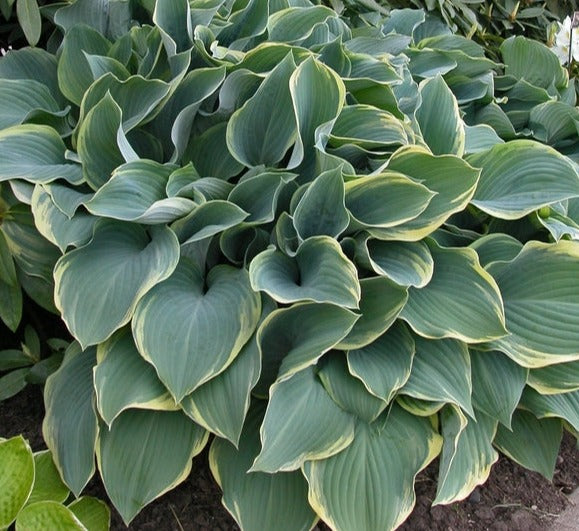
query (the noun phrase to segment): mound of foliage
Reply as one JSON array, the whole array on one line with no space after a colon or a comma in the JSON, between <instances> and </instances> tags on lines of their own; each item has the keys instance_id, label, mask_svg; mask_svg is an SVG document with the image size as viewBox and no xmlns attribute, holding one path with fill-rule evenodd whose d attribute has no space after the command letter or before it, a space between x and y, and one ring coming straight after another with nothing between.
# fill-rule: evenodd
<instances>
[{"instance_id":1,"label":"mound of foliage","mask_svg":"<svg viewBox=\"0 0 579 531\"><path fill-rule=\"evenodd\" d=\"M406 9L349 18L307 0L192 0L124 2L124 17L114 10L120 2L79 0L52 13L62 39L52 36L49 50L23 48L0 58L1 297L0 316L12 329L19 325L23 291L40 306L60 314L75 339L45 386L44 437L66 486L78 497L97 468L111 500L127 524L148 503L185 479L210 439L210 467L223 492L223 503L244 530L310 529L320 517L334 529L393 529L406 519L414 504L414 477L440 455L437 504L461 500L486 479L500 451L527 467L552 477L563 428L579 433L579 149L575 83L547 46L517 35L500 46L501 64L490 60L481 46L426 18L423 11Z\"/></svg>"}]
</instances>

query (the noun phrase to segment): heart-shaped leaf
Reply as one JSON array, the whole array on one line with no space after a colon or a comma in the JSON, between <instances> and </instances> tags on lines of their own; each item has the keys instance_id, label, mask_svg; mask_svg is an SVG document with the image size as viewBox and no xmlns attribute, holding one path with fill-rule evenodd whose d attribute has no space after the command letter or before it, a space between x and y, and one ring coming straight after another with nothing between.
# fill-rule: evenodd
<instances>
[{"instance_id":1,"label":"heart-shaped leaf","mask_svg":"<svg viewBox=\"0 0 579 531\"><path fill-rule=\"evenodd\" d=\"M93 345L107 339L112 333L130 320L138 300L156 284L169 276L177 265L179 254L178 242L173 232L165 227L154 227L150 237L140 225L104 220L97 224L93 239L85 246L64 255L55 265L55 301L72 333L82 345Z\"/></svg>"},{"instance_id":2,"label":"heart-shaped leaf","mask_svg":"<svg viewBox=\"0 0 579 531\"><path fill-rule=\"evenodd\" d=\"M362 531L373 531L377 529L394 529L404 521L410 513L415 503L414 480L416 474L435 458L439 452L442 442L441 437L433 430L429 420L413 416L396 405L390 411L371 425L358 421L352 443L343 451L329 458L306 462L304 472L309 484L309 500L323 519L334 529L354 529ZM361 498L352 496L352 485L356 485L356 491ZM337 477L348 478L348 481L336 481ZM360 504L359 499L365 499L368 503Z\"/></svg>"},{"instance_id":3,"label":"heart-shaped leaf","mask_svg":"<svg viewBox=\"0 0 579 531\"><path fill-rule=\"evenodd\" d=\"M269 249L261 253L251 261L249 270L252 286L255 291L264 291L278 302L285 303L303 301L326 302L349 308L357 308L360 298L360 288L355 267L344 254L339 244L332 238L325 236L317 236L310 238L301 244L295 256L291 258L279 251Z\"/></svg>"},{"instance_id":4,"label":"heart-shaped leaf","mask_svg":"<svg viewBox=\"0 0 579 531\"><path fill-rule=\"evenodd\" d=\"M224 265L212 269L205 279L190 259L182 259L173 274L165 281L155 286L138 304L132 324L134 337L140 354L154 366L161 380L169 390L177 402L203 384L223 371L235 358L254 331L261 313L260 296L251 289L247 272ZM171 356L166 355L169 348Z\"/></svg>"}]
</instances>

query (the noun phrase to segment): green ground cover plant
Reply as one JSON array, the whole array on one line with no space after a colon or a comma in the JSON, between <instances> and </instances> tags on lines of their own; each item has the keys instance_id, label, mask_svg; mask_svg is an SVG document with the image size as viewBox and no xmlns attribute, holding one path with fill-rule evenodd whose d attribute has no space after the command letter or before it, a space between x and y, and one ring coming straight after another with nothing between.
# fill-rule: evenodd
<instances>
[{"instance_id":1,"label":"green ground cover plant","mask_svg":"<svg viewBox=\"0 0 579 531\"><path fill-rule=\"evenodd\" d=\"M579 433L579 147L575 81L545 44L516 35L500 44L500 62L488 58L483 47L414 9L349 16L307 0L124 2L124 18L106 1L78 0L53 12L56 31L47 47L13 50L0 60L0 291L2 320L14 330L21 319L22 291L40 306L61 316L74 339L45 387L44 437L66 486L78 497L97 469L112 502L127 524L150 502L185 479L195 467L193 459L208 443L211 469L223 492L223 503L244 530L310 529L320 517L336 530L395 529L414 507L414 477L440 455L437 504L461 500L486 480L499 452L551 478L563 430Z\"/></svg>"},{"instance_id":2,"label":"green ground cover plant","mask_svg":"<svg viewBox=\"0 0 579 531\"><path fill-rule=\"evenodd\" d=\"M26 440L21 435L8 440L0 439L0 529L7 529L12 523L17 531L43 531L47 529L62 529L84 531L105 531L109 529L110 517L110 510L103 502L87 495L71 501L70 491L63 482L48 450L33 453Z\"/></svg>"}]
</instances>

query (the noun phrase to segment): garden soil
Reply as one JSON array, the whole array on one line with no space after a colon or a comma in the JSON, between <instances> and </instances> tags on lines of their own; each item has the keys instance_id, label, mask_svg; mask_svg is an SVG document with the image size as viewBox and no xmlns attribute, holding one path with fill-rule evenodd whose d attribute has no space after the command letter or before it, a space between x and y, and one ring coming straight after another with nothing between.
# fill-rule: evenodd
<instances>
[{"instance_id":1,"label":"garden soil","mask_svg":"<svg viewBox=\"0 0 579 531\"><path fill-rule=\"evenodd\" d=\"M563 440L555 474L552 482L503 458L494 465L489 480L482 486L476 489L467 500L447 506L431 506L436 490L437 461L417 476L416 483L417 502L414 511L400 529L404 531L484 531L546 531L569 503L568 497L579 485L579 452L573 438L566 434ZM234 521L221 504L220 491L213 479L207 463L207 450L193 461L193 472L183 484L149 505L137 516L128 529L137 531L229 531L238 529ZM42 395L39 387L30 387L8 401L0 402L0 436L7 438L22 433L29 441L34 451L45 448L41 432L41 423L44 412ZM84 492L106 500L106 493L99 481L94 478ZM127 530L118 515L112 508L112 530ZM319 522L315 531L327 531L328 527Z\"/></svg>"}]
</instances>

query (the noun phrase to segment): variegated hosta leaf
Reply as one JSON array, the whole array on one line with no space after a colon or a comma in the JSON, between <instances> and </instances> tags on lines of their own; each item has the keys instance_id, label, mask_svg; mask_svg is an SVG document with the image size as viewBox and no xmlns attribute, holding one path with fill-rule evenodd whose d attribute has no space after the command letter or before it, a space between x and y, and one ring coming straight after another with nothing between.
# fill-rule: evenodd
<instances>
[{"instance_id":1,"label":"variegated hosta leaf","mask_svg":"<svg viewBox=\"0 0 579 531\"><path fill-rule=\"evenodd\" d=\"M138 349L142 356L154 366L160 378L177 402L203 384L223 371L233 361L256 328L261 312L261 303L259 295L252 291L247 272L227 265L218 266L212 269L205 278L192 261L182 258L177 268L167 280L157 285L138 303L132 323L133 334Z\"/></svg>"},{"instance_id":2,"label":"variegated hosta leaf","mask_svg":"<svg viewBox=\"0 0 579 531\"><path fill-rule=\"evenodd\" d=\"M200 241L238 225L250 215L232 202L221 200L210 200L198 206L187 216L174 222L171 227L177 235L180 242L185 244Z\"/></svg>"},{"instance_id":3,"label":"variegated hosta leaf","mask_svg":"<svg viewBox=\"0 0 579 531\"><path fill-rule=\"evenodd\" d=\"M167 102L163 105L162 110L158 115L152 125L155 136L160 139L167 157L172 153L170 159L172 163L181 159L189 143L195 118L203 101L215 93L225 78L225 70L222 66L215 68L199 68L187 73L178 85L174 82L175 89Z\"/></svg>"},{"instance_id":4,"label":"variegated hosta leaf","mask_svg":"<svg viewBox=\"0 0 579 531\"><path fill-rule=\"evenodd\" d=\"M154 227L149 236L142 226L103 219L96 225L93 239L85 246L70 252L60 258L55 267L55 302L71 332L83 346L96 344L108 338L112 333L130 320L139 299L156 284L169 276L177 265L179 254L179 245L174 233L166 227Z\"/></svg>"},{"instance_id":5,"label":"variegated hosta leaf","mask_svg":"<svg viewBox=\"0 0 579 531\"><path fill-rule=\"evenodd\" d=\"M94 365L96 365L96 348L91 347L83 351L76 341L67 350L61 367L47 379L44 394L46 411L42 429L44 439L53 456L54 461L64 481L77 497L95 472L94 455L98 429L92 374Z\"/></svg>"},{"instance_id":6,"label":"variegated hosta leaf","mask_svg":"<svg viewBox=\"0 0 579 531\"><path fill-rule=\"evenodd\" d=\"M238 161L247 166L257 166L261 164L268 166L273 166L281 160L290 146L294 143L296 135L296 119L294 115L289 87L290 77L295 69L295 63L292 55L288 54L265 79L253 97L248 100L241 109L237 110L228 122L227 131L227 144L230 152Z\"/></svg>"},{"instance_id":7,"label":"variegated hosta leaf","mask_svg":"<svg viewBox=\"0 0 579 531\"><path fill-rule=\"evenodd\" d=\"M454 339L428 340L418 336L414 336L416 351L413 361L410 376L400 392L418 399L450 403L462 408L470 417L475 418L471 403L472 382L471 377L471 365L467 347L464 343Z\"/></svg>"},{"instance_id":8,"label":"variegated hosta leaf","mask_svg":"<svg viewBox=\"0 0 579 531\"><path fill-rule=\"evenodd\" d=\"M567 235L567 238L575 241L579 241L579 224L578 224L570 218L556 211L553 208L543 207L549 209L546 218L539 214L542 210L533 214L534 219L548 230L555 242L557 242Z\"/></svg>"},{"instance_id":9,"label":"variegated hosta leaf","mask_svg":"<svg viewBox=\"0 0 579 531\"><path fill-rule=\"evenodd\" d=\"M261 370L261 357L257 342L257 331L253 336L244 346L233 362L221 373L204 384L189 395L184 397L180 405L184 412L196 422L211 432L228 440L237 447L247 413L250 406L251 391L258 381ZM270 299L263 296L260 323L276 308L275 303Z\"/></svg>"},{"instance_id":10,"label":"variegated hosta leaf","mask_svg":"<svg viewBox=\"0 0 579 531\"><path fill-rule=\"evenodd\" d=\"M575 391L579 391L579 361L572 361L574 362L560 363L540 368L530 370L527 381L530 386L542 394L555 394Z\"/></svg>"},{"instance_id":11,"label":"variegated hosta leaf","mask_svg":"<svg viewBox=\"0 0 579 531\"><path fill-rule=\"evenodd\" d=\"M33 488L35 473L33 454L29 445L21 435L7 440L0 440L0 526L7 529L24 506Z\"/></svg>"},{"instance_id":12,"label":"variegated hosta leaf","mask_svg":"<svg viewBox=\"0 0 579 531\"><path fill-rule=\"evenodd\" d=\"M304 7L290 7L286 9L282 9L269 16L267 27L269 40L277 42L285 42L298 44L302 40L310 36L316 27L329 19L337 16L336 12L325 6L313 6L307 5Z\"/></svg>"},{"instance_id":13,"label":"variegated hosta leaf","mask_svg":"<svg viewBox=\"0 0 579 531\"><path fill-rule=\"evenodd\" d=\"M0 317L2 320L11 331L15 332L19 325L22 317L23 301L22 292L18 278L13 258L6 239L2 231L0 229Z\"/></svg>"},{"instance_id":14,"label":"variegated hosta leaf","mask_svg":"<svg viewBox=\"0 0 579 531\"><path fill-rule=\"evenodd\" d=\"M318 514L333 528L362 531L393 530L407 518L415 504L414 479L417 473L431 462L439 453L442 443L441 437L433 431L429 419L416 417L395 405L390 411L371 425L361 421L357 424L353 441L348 448L329 458L306 462L303 470L309 484L309 501ZM355 487L356 496L351 495Z\"/></svg>"},{"instance_id":15,"label":"variegated hosta leaf","mask_svg":"<svg viewBox=\"0 0 579 531\"><path fill-rule=\"evenodd\" d=\"M469 247L475 250L479 258L480 264L485 268L494 261L511 261L516 257L523 247L522 243L513 237L503 233L495 233L486 235L474 241Z\"/></svg>"},{"instance_id":16,"label":"variegated hosta leaf","mask_svg":"<svg viewBox=\"0 0 579 531\"><path fill-rule=\"evenodd\" d=\"M209 461L212 474L223 491L222 503L231 514L242 529L257 529L266 531L278 529L281 523L289 529L303 531L311 529L318 517L307 502L307 484L300 471L271 473L248 472L260 449L259 428L262 421L265 405L261 403L254 403L249 411L237 450L231 442L218 438L213 439L209 454Z\"/></svg>"},{"instance_id":17,"label":"variegated hosta leaf","mask_svg":"<svg viewBox=\"0 0 579 531\"><path fill-rule=\"evenodd\" d=\"M255 391L260 395L267 396L269 387L274 381L287 378L299 371L316 363L320 357L331 349L350 332L359 317L352 311L328 303L299 303L286 308L276 310L267 317L258 330L257 339L262 359L262 374Z\"/></svg>"},{"instance_id":18,"label":"variegated hosta leaf","mask_svg":"<svg viewBox=\"0 0 579 531\"><path fill-rule=\"evenodd\" d=\"M283 253L274 249L269 249L259 254L250 264L249 271L252 287L256 291L264 291L281 304L301 301L326 302L349 308L357 308L361 297L360 287L355 266L345 255L336 240L327 236L314 236L302 243L293 259Z\"/></svg>"},{"instance_id":19,"label":"variegated hosta leaf","mask_svg":"<svg viewBox=\"0 0 579 531\"><path fill-rule=\"evenodd\" d=\"M380 239L393 240L417 241L427 236L439 227L454 213L464 209L474 194L479 176L480 170L474 168L460 158L450 155L435 156L420 146L409 146L401 148L389 159L387 169L403 173L423 185L436 194L422 213L414 219L400 225L386 229L378 229L374 228L369 231L372 235Z\"/></svg>"},{"instance_id":20,"label":"variegated hosta leaf","mask_svg":"<svg viewBox=\"0 0 579 531\"><path fill-rule=\"evenodd\" d=\"M498 454L491 445L497 429L497 421L477 410L475 419L467 419L459 410L450 406L443 409L441 414L442 428L444 443L442 450L436 498L432 504L447 504L464 499L479 485L483 484L488 478L493 464L498 460Z\"/></svg>"},{"instance_id":21,"label":"variegated hosta leaf","mask_svg":"<svg viewBox=\"0 0 579 531\"><path fill-rule=\"evenodd\" d=\"M308 181L314 176L310 174L315 163L315 154L314 147L318 128L322 126L330 129L344 104L346 91L342 79L330 68L310 57L298 66L290 78L290 92L297 123L298 135L289 165L293 168L299 165L301 176L301 182ZM328 234L325 232L312 232L308 235L319 234ZM306 235L301 236L306 239Z\"/></svg>"},{"instance_id":22,"label":"variegated hosta leaf","mask_svg":"<svg viewBox=\"0 0 579 531\"><path fill-rule=\"evenodd\" d=\"M431 417L443 409L447 402L430 401L414 398L410 396L402 394L398 394L396 398L396 403L411 414L421 417Z\"/></svg>"},{"instance_id":23,"label":"variegated hosta leaf","mask_svg":"<svg viewBox=\"0 0 579 531\"><path fill-rule=\"evenodd\" d=\"M419 216L428 206L435 194L427 188L398 172L387 171L376 175L357 178L345 184L345 205L356 223L363 227L383 229L400 225Z\"/></svg>"},{"instance_id":24,"label":"variegated hosta leaf","mask_svg":"<svg viewBox=\"0 0 579 531\"><path fill-rule=\"evenodd\" d=\"M314 368L309 367L288 379L275 383L271 388L269 401L264 420L260 431L261 435L262 449L253 464L251 470L272 473L299 469L308 459L324 459L341 451L351 443L354 436L355 417L340 408L332 399L319 380Z\"/></svg>"},{"instance_id":25,"label":"variegated hosta leaf","mask_svg":"<svg viewBox=\"0 0 579 531\"><path fill-rule=\"evenodd\" d=\"M577 135L577 124L579 121L579 109L570 106L560 101L549 101L533 107L530 112L529 119L529 128L533 130L534 137L543 142L550 145L554 145L568 138L572 138Z\"/></svg>"},{"instance_id":26,"label":"variegated hosta leaf","mask_svg":"<svg viewBox=\"0 0 579 531\"><path fill-rule=\"evenodd\" d=\"M0 77L4 79L39 81L47 87L55 100L61 105L66 101L59 90L57 75L57 61L54 55L39 47L25 47L20 49L11 51L11 53L6 55L0 63Z\"/></svg>"},{"instance_id":27,"label":"variegated hosta leaf","mask_svg":"<svg viewBox=\"0 0 579 531\"><path fill-rule=\"evenodd\" d=\"M360 310L361 315L351 331L336 347L342 350L360 349L371 343L383 334L395 321L408 299L408 292L405 288L384 277L375 277L360 280L361 292Z\"/></svg>"},{"instance_id":28,"label":"variegated hosta leaf","mask_svg":"<svg viewBox=\"0 0 579 531\"><path fill-rule=\"evenodd\" d=\"M352 144L367 150L390 149L394 146L407 145L409 141L405 124L389 112L367 105L350 105L343 108L332 129L329 139L329 146L338 147L348 144Z\"/></svg>"},{"instance_id":29,"label":"variegated hosta leaf","mask_svg":"<svg viewBox=\"0 0 579 531\"><path fill-rule=\"evenodd\" d=\"M554 85L558 88L564 86L567 81L567 75L557 58L543 43L520 36L513 36L501 43L500 50L505 66L505 73L516 78L526 80L533 85L547 89Z\"/></svg>"},{"instance_id":30,"label":"variegated hosta leaf","mask_svg":"<svg viewBox=\"0 0 579 531\"><path fill-rule=\"evenodd\" d=\"M431 280L434 269L434 263L428 247L425 242L411 242L383 241L365 237L364 239L359 241L360 259L365 265L365 261L378 274L389 278L401 286L413 286L421 289Z\"/></svg>"},{"instance_id":31,"label":"variegated hosta leaf","mask_svg":"<svg viewBox=\"0 0 579 531\"><path fill-rule=\"evenodd\" d=\"M167 181L166 188L167 197L185 197L196 201L201 204L207 201L216 199L225 201L235 186L220 179L213 177L207 177L201 178L197 170L192 163L188 163L172 172Z\"/></svg>"},{"instance_id":32,"label":"variegated hosta leaf","mask_svg":"<svg viewBox=\"0 0 579 531\"><path fill-rule=\"evenodd\" d=\"M425 337L432 338L452 337L470 343L483 342L506 335L503 304L499 290L495 281L480 265L476 253L469 249L440 247L436 242L429 240L428 245L434 261L434 274L429 283L423 288L410 288L408 302L402 311L401 316L416 332Z\"/></svg>"},{"instance_id":33,"label":"variegated hosta leaf","mask_svg":"<svg viewBox=\"0 0 579 531\"><path fill-rule=\"evenodd\" d=\"M263 34L266 30L269 11L269 2L266 0L251 0L244 6L234 7L229 18L230 25L223 28L219 33L219 41L225 45L233 45L233 43L245 42L249 38Z\"/></svg>"},{"instance_id":34,"label":"variegated hosta leaf","mask_svg":"<svg viewBox=\"0 0 579 531\"><path fill-rule=\"evenodd\" d=\"M293 224L299 237L304 240L312 236L325 235L336 239L348 226L351 219L345 206L345 188L342 173L342 167L322 172L308 187L298 204L293 214Z\"/></svg>"},{"instance_id":35,"label":"variegated hosta leaf","mask_svg":"<svg viewBox=\"0 0 579 531\"><path fill-rule=\"evenodd\" d=\"M110 429L101 428L97 450L98 465L107 494L127 525L144 506L185 480L191 471L191 460L207 445L208 433L180 412L141 410L129 410L122 413L116 420Z\"/></svg>"},{"instance_id":36,"label":"variegated hosta leaf","mask_svg":"<svg viewBox=\"0 0 579 531\"><path fill-rule=\"evenodd\" d=\"M67 30L62 43L61 52L58 63L58 86L67 99L79 106L86 91L93 82L94 78L86 54L107 56L110 48L110 42L96 30L84 24L78 24Z\"/></svg>"},{"instance_id":37,"label":"variegated hosta leaf","mask_svg":"<svg viewBox=\"0 0 579 531\"><path fill-rule=\"evenodd\" d=\"M511 418L520 400L527 379L528 369L518 365L500 351L482 351L470 350L470 355L472 371L473 393L472 392L473 404L476 409L497 420L507 428L511 428Z\"/></svg>"},{"instance_id":38,"label":"variegated hosta leaf","mask_svg":"<svg viewBox=\"0 0 579 531\"><path fill-rule=\"evenodd\" d=\"M244 165L234 158L228 148L226 141L226 137L228 122L221 122L205 130L200 136L195 136L190 139L189 145L184 155L184 160L190 160L201 174L222 179L228 179L240 173L244 169Z\"/></svg>"},{"instance_id":39,"label":"variegated hosta leaf","mask_svg":"<svg viewBox=\"0 0 579 531\"><path fill-rule=\"evenodd\" d=\"M460 157L464 154L465 144L465 135L464 124L461 118L457 100L452 92L440 74L422 82L419 87L422 103L416 113L416 117L424 139L434 155L454 154Z\"/></svg>"},{"instance_id":40,"label":"variegated hosta leaf","mask_svg":"<svg viewBox=\"0 0 579 531\"><path fill-rule=\"evenodd\" d=\"M399 389L403 387L410 376L411 368L415 352L415 344L412 336L401 322L396 321L384 334L368 345L359 349L350 350L347 354L348 367L351 374L359 378L369 392L388 403L393 399Z\"/></svg>"},{"instance_id":41,"label":"variegated hosta leaf","mask_svg":"<svg viewBox=\"0 0 579 531\"><path fill-rule=\"evenodd\" d=\"M124 164L115 169L110 180L105 183L85 205L89 212L96 216L134 222L144 224L158 224L170 222L191 212L196 205L191 200L180 197L167 198L165 190L169 176L175 168L169 165L165 165L149 160L138 160Z\"/></svg>"},{"instance_id":42,"label":"variegated hosta leaf","mask_svg":"<svg viewBox=\"0 0 579 531\"><path fill-rule=\"evenodd\" d=\"M262 172L255 175L245 178L234 187L227 199L231 202L236 204L241 208L250 215L243 222L253 224L259 224L268 223L274 221L279 197L286 184L294 180L297 174L286 172Z\"/></svg>"},{"instance_id":43,"label":"variegated hosta leaf","mask_svg":"<svg viewBox=\"0 0 579 531\"><path fill-rule=\"evenodd\" d=\"M465 126L465 154L470 154L488 150L495 145L504 143L504 142L493 128L486 124L478 124L473 126Z\"/></svg>"},{"instance_id":44,"label":"variegated hosta leaf","mask_svg":"<svg viewBox=\"0 0 579 531\"><path fill-rule=\"evenodd\" d=\"M19 125L35 114L43 111L50 114L55 114L59 112L60 107L51 94L47 86L37 81L30 80L8 79L0 79L0 129L4 129L11 126Z\"/></svg>"},{"instance_id":45,"label":"variegated hosta leaf","mask_svg":"<svg viewBox=\"0 0 579 531\"><path fill-rule=\"evenodd\" d=\"M516 258L507 264L498 264L496 268L490 267L489 272L494 275L502 295L505 308L506 325L510 334L492 342L490 346L505 353L521 366L532 368L538 368L563 362L579 360L579 284L577 280L579 273L579 242L561 241L555 244L548 244L532 241L523 248Z\"/></svg>"},{"instance_id":46,"label":"variegated hosta leaf","mask_svg":"<svg viewBox=\"0 0 579 531\"><path fill-rule=\"evenodd\" d=\"M171 85L158 79L146 79L141 76L132 76L125 80L121 80L109 73L102 76L93 83L84 95L81 106L80 121L83 121L89 111L96 105L109 93L122 111L122 124L124 132L129 132L144 120L150 118L156 108L170 92Z\"/></svg>"},{"instance_id":47,"label":"variegated hosta leaf","mask_svg":"<svg viewBox=\"0 0 579 531\"><path fill-rule=\"evenodd\" d=\"M353 414L369 423L375 420L387 406L386 400L380 398L369 392L364 385L363 382L350 373L345 353L337 351L325 355L320 362L318 376L329 395L342 409Z\"/></svg>"},{"instance_id":48,"label":"variegated hosta leaf","mask_svg":"<svg viewBox=\"0 0 579 531\"><path fill-rule=\"evenodd\" d=\"M57 206L49 192L42 185L37 184L34 189L31 207L34 217L35 224L38 230L45 238L58 247L63 254L69 246L79 246L87 243L92 236L97 218L82 211L75 212L71 218Z\"/></svg>"},{"instance_id":49,"label":"variegated hosta leaf","mask_svg":"<svg viewBox=\"0 0 579 531\"><path fill-rule=\"evenodd\" d=\"M521 401L521 406L526 409L530 410L533 414L539 418L549 418L553 417L565 419L575 430L579 432L579 391L575 391L566 393L559 394L541 395L533 389L527 387L524 392Z\"/></svg>"},{"instance_id":50,"label":"variegated hosta leaf","mask_svg":"<svg viewBox=\"0 0 579 531\"><path fill-rule=\"evenodd\" d=\"M493 443L499 450L524 467L540 473L548 479L552 479L562 436L562 424L560 420L554 418L538 419L531 413L521 410L516 410L512 419L511 431L500 424Z\"/></svg>"},{"instance_id":51,"label":"variegated hosta leaf","mask_svg":"<svg viewBox=\"0 0 579 531\"><path fill-rule=\"evenodd\" d=\"M78 184L83 180L82 167L78 164L68 161L65 157L66 146L57 131L45 125L24 124L6 128L0 131L0 182L15 179L22 179L34 183L47 183L59 179L63 179L73 184Z\"/></svg>"},{"instance_id":52,"label":"variegated hosta leaf","mask_svg":"<svg viewBox=\"0 0 579 531\"><path fill-rule=\"evenodd\" d=\"M467 157L467 161L474 167L482 168L480 179L472 203L482 210L498 218L505 219L518 219L543 206L579 195L579 174L570 160L552 148L530 140L516 140L503 144L499 144L488 150Z\"/></svg>"},{"instance_id":53,"label":"variegated hosta leaf","mask_svg":"<svg viewBox=\"0 0 579 531\"><path fill-rule=\"evenodd\" d=\"M97 190L110 179L113 171L122 164L139 158L127 140L122 128L122 113L121 109L108 92L103 99L90 110L79 128L78 139L78 153L83 166L83 175L86 181L93 189Z\"/></svg>"},{"instance_id":54,"label":"variegated hosta leaf","mask_svg":"<svg viewBox=\"0 0 579 531\"><path fill-rule=\"evenodd\" d=\"M129 328L124 328L117 332L105 342L100 344L97 349L97 364L94 370L94 384L96 395L96 402L99 413L103 420L110 426L120 413L126 409L134 408L158 410L174 410L178 409L173 399L158 378L153 366L146 362L137 350Z\"/></svg>"}]
</instances>

